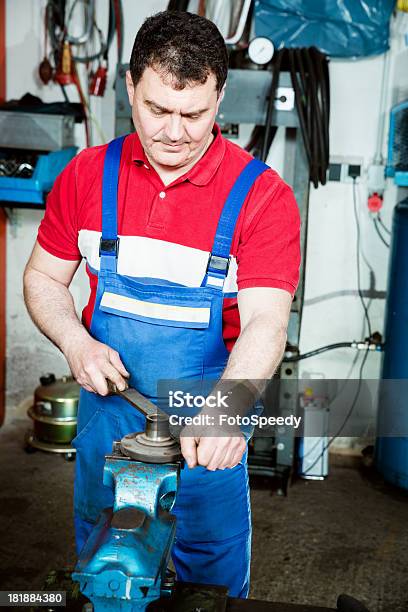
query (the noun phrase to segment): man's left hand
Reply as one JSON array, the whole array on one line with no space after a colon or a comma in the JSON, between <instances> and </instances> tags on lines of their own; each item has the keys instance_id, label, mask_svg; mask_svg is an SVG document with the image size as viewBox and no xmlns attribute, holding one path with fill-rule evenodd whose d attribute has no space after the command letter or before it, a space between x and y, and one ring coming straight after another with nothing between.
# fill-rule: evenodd
<instances>
[{"instance_id":1,"label":"man's left hand","mask_svg":"<svg viewBox=\"0 0 408 612\"><path fill-rule=\"evenodd\" d=\"M206 436L197 437L182 434L180 437L181 451L189 467L193 468L199 465L206 467L208 470L213 471L217 469L233 468L240 462L246 449L246 442L242 434L231 436L224 436L212 437ZM188 434L188 428L185 428L184 434Z\"/></svg>"}]
</instances>

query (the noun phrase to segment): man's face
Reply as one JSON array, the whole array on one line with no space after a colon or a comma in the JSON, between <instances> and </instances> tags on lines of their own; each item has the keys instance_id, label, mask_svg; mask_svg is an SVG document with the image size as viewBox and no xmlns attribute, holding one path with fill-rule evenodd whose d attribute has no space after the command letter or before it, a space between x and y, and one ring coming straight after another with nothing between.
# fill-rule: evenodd
<instances>
[{"instance_id":1,"label":"man's face","mask_svg":"<svg viewBox=\"0 0 408 612\"><path fill-rule=\"evenodd\" d=\"M170 77L165 79L154 69L147 67L135 88L129 71L126 76L126 82L134 125L147 155L152 162L164 167L175 168L192 165L200 158L208 143L222 96L217 93L215 76L211 73L204 84L194 84L178 91L172 87Z\"/></svg>"}]
</instances>

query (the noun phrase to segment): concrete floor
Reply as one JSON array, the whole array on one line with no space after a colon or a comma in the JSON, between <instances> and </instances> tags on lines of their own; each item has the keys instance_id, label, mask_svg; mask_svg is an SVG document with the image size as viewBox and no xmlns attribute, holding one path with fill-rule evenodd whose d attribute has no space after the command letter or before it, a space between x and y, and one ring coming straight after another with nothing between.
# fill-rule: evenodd
<instances>
[{"instance_id":1,"label":"concrete floor","mask_svg":"<svg viewBox=\"0 0 408 612\"><path fill-rule=\"evenodd\" d=\"M355 469L335 467L325 482L299 481L290 487L287 499L272 494L266 486L252 490L253 525L254 529L251 597L259 599L334 607L339 593L344 592L364 601L371 612L408 612L408 495L384 485L380 479ZM40 589L48 571L74 565L75 556L71 510L74 465L57 456L40 452L28 456L22 449L22 440L29 421L15 411L0 432L0 590Z\"/></svg>"}]
</instances>

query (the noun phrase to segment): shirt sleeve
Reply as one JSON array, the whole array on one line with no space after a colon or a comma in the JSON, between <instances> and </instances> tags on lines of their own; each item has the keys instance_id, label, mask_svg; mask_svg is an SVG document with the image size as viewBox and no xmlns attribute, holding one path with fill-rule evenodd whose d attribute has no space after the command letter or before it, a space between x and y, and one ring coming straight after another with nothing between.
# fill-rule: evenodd
<instances>
[{"instance_id":1,"label":"shirt sleeve","mask_svg":"<svg viewBox=\"0 0 408 612\"><path fill-rule=\"evenodd\" d=\"M37 240L41 247L51 254L59 258L67 260L81 260L81 255L78 247L77 186L76 176L78 156L75 156L58 176L46 200L46 210L38 231Z\"/></svg>"},{"instance_id":2,"label":"shirt sleeve","mask_svg":"<svg viewBox=\"0 0 408 612\"><path fill-rule=\"evenodd\" d=\"M292 190L276 173L268 172L270 176L265 178L254 187L254 192L250 197L250 202L257 202L255 214L248 214L249 222L243 224L240 241L238 245L237 256L238 269L237 282L239 290L252 287L270 287L279 288L287 291L293 296L296 291L299 280L300 256L300 216L297 204Z\"/></svg>"}]
</instances>

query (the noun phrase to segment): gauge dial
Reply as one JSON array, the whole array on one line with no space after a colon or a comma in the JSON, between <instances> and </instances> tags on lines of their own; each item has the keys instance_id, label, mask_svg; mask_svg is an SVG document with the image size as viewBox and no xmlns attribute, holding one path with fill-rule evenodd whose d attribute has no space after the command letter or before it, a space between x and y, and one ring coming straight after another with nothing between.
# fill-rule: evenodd
<instances>
[{"instance_id":1,"label":"gauge dial","mask_svg":"<svg viewBox=\"0 0 408 612\"><path fill-rule=\"evenodd\" d=\"M274 52L274 46L271 40L265 37L255 37L249 44L248 51L249 57L251 61L257 64L262 65L266 64L270 62L273 56Z\"/></svg>"}]
</instances>

